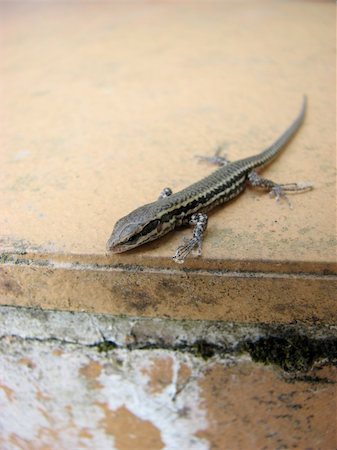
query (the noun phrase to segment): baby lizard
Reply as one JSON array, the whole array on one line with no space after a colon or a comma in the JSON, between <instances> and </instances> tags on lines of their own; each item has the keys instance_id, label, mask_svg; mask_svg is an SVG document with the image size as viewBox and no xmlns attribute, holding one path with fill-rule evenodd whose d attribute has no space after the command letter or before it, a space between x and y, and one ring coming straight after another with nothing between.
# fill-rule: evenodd
<instances>
[{"instance_id":1,"label":"baby lizard","mask_svg":"<svg viewBox=\"0 0 337 450\"><path fill-rule=\"evenodd\" d=\"M195 249L201 255L202 238L207 226L208 218L206 213L215 207L231 200L243 192L247 185L265 188L278 201L283 197L291 205L285 193L292 192L299 192L311 189L312 185L305 182L279 184L258 175L255 169L263 167L275 158L300 127L304 119L307 101L305 96L301 109L297 117L276 141L269 147L260 153L231 163L218 155L214 158L203 158L214 162L221 167L209 175L178 192L173 194L170 188L164 188L158 200L140 207L118 220L107 243L107 249L115 253L123 252L159 238L174 229L183 225L194 224L194 229L192 238L184 242L177 250L173 258L176 263L183 263L186 257Z\"/></svg>"}]
</instances>

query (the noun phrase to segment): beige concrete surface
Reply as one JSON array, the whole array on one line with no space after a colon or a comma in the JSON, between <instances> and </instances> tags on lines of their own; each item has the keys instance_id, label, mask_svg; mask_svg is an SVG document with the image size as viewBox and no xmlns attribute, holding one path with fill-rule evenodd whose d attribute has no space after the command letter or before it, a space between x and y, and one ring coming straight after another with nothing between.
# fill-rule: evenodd
<instances>
[{"instance_id":1,"label":"beige concrete surface","mask_svg":"<svg viewBox=\"0 0 337 450\"><path fill-rule=\"evenodd\" d=\"M322 2L220 2L118 2L91 4L1 3L0 121L0 246L3 264L0 270L0 301L4 304L30 305L175 317L177 309L169 300L198 305L194 312L187 308L178 317L213 318L247 321L259 319L256 297L264 307L263 318L269 321L313 320L336 321L332 291L335 286L335 20L333 4ZM190 230L177 231L162 239L127 254L105 256L105 245L115 221L138 206L154 200L166 185L177 191L210 172L212 168L196 162L194 155L211 154L218 143L227 142L227 156L232 160L253 154L268 145L287 127L299 110L303 93L308 95L308 112L304 125L279 159L264 172L275 181L310 180L316 186L312 192L292 197L293 211L284 204L278 205L266 195L251 189L234 202L211 215L202 258L189 259L183 267L177 266L170 259L183 236L189 235ZM244 300L235 313L226 313L236 304ZM135 276L145 271L146 284ZM168 305L161 309L157 303L163 303L163 291ZM158 292L158 283L172 286ZM212 304L214 299L220 303L216 314ZM281 305L276 314L275 303Z\"/></svg>"}]
</instances>

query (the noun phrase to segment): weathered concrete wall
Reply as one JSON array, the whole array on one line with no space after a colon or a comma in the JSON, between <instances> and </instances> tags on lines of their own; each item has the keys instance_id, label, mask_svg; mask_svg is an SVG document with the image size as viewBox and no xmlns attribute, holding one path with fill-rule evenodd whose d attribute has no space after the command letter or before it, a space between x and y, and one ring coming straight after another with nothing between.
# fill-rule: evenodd
<instances>
[{"instance_id":1,"label":"weathered concrete wall","mask_svg":"<svg viewBox=\"0 0 337 450\"><path fill-rule=\"evenodd\" d=\"M0 312L1 333L0 348L0 440L2 449L65 449L74 448L127 450L188 449L226 449L297 448L334 449L336 400L335 396L337 329L330 327L303 329L295 326L279 329L261 325L251 326L206 322L179 322L157 319L127 319L78 313L56 312L1 307ZM272 366L257 362L269 359L274 361Z\"/></svg>"}]
</instances>

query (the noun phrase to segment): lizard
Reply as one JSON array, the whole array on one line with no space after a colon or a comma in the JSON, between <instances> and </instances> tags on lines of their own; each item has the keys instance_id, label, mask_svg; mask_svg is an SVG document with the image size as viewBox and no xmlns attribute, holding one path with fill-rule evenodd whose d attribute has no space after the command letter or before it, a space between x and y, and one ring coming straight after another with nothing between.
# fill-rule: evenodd
<instances>
[{"instance_id":1,"label":"lizard","mask_svg":"<svg viewBox=\"0 0 337 450\"><path fill-rule=\"evenodd\" d=\"M173 260L178 263L183 263L188 255L195 250L201 256L203 238L208 222L208 211L231 200L243 192L248 185L265 189L278 201L283 198L291 208L290 202L286 194L307 191L314 187L308 182L299 182L280 184L260 176L256 170L265 166L276 157L299 129L304 119L308 101L304 95L301 110L295 119L285 131L275 140L273 144L258 154L232 162L220 156L218 151L215 157L204 157L202 158L221 166L209 175L176 193L169 188L164 188L157 200L140 207L118 220L107 243L107 250L116 253L124 252L159 238L178 227L189 224L195 225L191 239L185 238L184 243L177 248Z\"/></svg>"}]
</instances>

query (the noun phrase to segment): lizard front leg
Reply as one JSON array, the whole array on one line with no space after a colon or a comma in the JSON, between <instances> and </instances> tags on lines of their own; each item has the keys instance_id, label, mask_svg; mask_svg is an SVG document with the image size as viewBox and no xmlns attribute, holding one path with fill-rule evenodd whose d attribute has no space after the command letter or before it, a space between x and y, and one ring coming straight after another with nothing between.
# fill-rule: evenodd
<instances>
[{"instance_id":1,"label":"lizard front leg","mask_svg":"<svg viewBox=\"0 0 337 450\"><path fill-rule=\"evenodd\" d=\"M191 239L184 238L185 243L177 248L175 255L173 256L173 260L178 263L182 264L185 260L188 255L196 248L198 252L198 256L200 256L202 251L202 243L203 235L207 227L208 219L207 215L203 213L197 213L193 214L189 223L192 225L195 225Z\"/></svg>"},{"instance_id":2,"label":"lizard front leg","mask_svg":"<svg viewBox=\"0 0 337 450\"><path fill-rule=\"evenodd\" d=\"M167 187L163 189L160 194L158 198L158 200L165 198L169 196L173 193L171 188Z\"/></svg>"}]
</instances>

